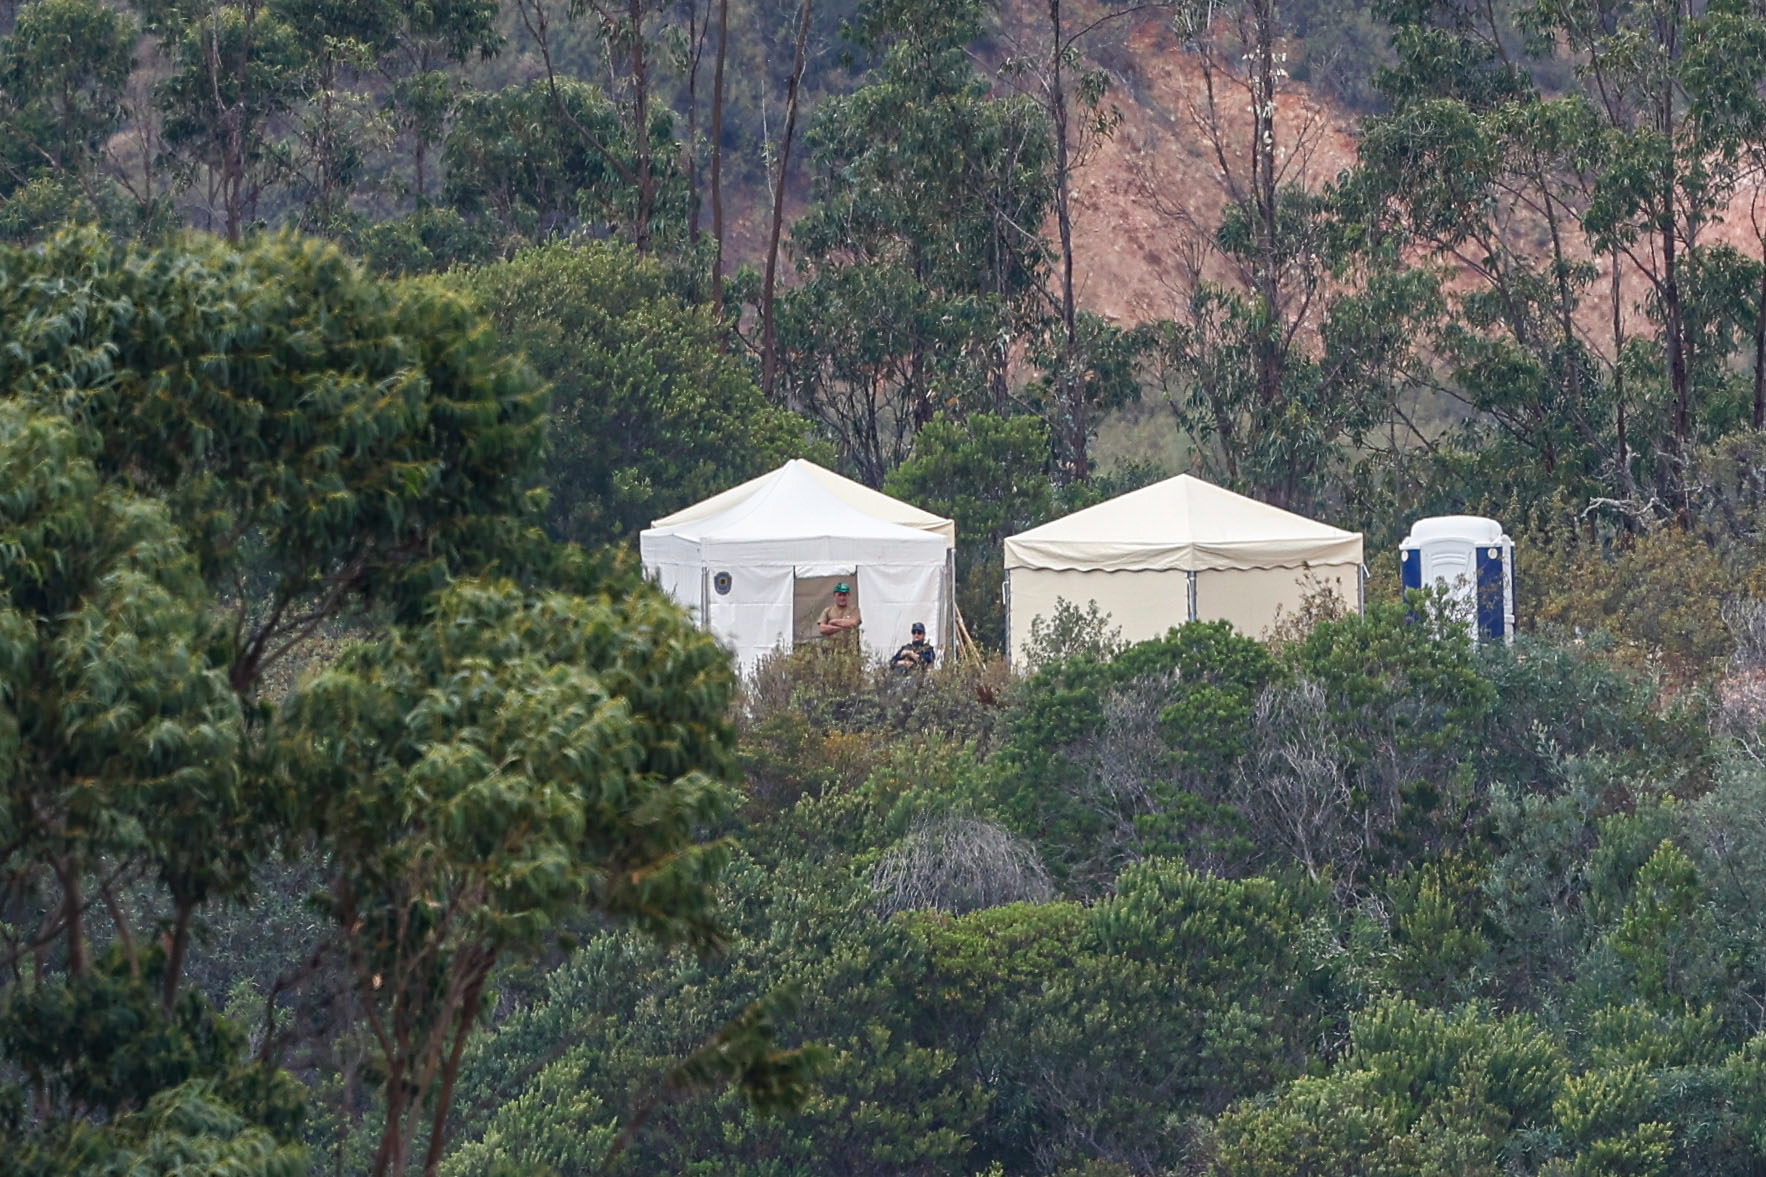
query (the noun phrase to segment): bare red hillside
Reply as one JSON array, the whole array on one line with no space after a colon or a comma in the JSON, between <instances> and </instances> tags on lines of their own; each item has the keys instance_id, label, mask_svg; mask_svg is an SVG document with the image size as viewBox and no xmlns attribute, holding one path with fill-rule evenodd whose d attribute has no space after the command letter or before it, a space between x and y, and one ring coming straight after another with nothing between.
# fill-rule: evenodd
<instances>
[{"instance_id":1,"label":"bare red hillside","mask_svg":"<svg viewBox=\"0 0 1766 1177\"><path fill-rule=\"evenodd\" d=\"M1208 243L1228 200L1228 174L1247 175L1250 125L1247 95L1216 79L1218 134L1211 134L1204 74L1198 57L1186 51L1164 15L1154 12L1136 17L1125 43L1134 64L1134 77L1118 80L1106 99L1122 113L1117 133L1098 144L1075 178L1075 266L1084 308L1127 323L1169 317L1190 292L1194 274L1224 277ZM1278 98L1277 144L1286 178L1312 186L1321 184L1354 163L1353 117L1315 99L1304 84L1289 81ZM1030 0L1013 0L1016 7L1031 8Z\"/></svg>"},{"instance_id":2,"label":"bare red hillside","mask_svg":"<svg viewBox=\"0 0 1766 1177\"><path fill-rule=\"evenodd\" d=\"M1122 115L1116 133L1090 146L1074 175L1075 273L1082 307L1126 324L1173 316L1187 299L1197 275L1223 280L1228 276L1210 243L1228 199L1229 177L1248 175L1249 95L1231 78L1215 77L1216 101L1211 115L1201 59L1184 45L1170 24L1170 13L1153 9L1106 23L1081 46L1095 64L1111 65L1112 83L1105 101ZM1277 141L1283 181L1321 187L1357 162L1356 116L1298 81L1287 80L1278 94ZM1047 55L1047 0L1002 0L995 66L1007 55L1038 61ZM1758 179L1745 184L1725 218L1709 226L1701 241L1729 243L1749 256L1760 256L1760 228L1766 225L1766 187ZM730 259L736 264L765 257L767 195L750 191L731 199ZM1595 258L1601 278L1591 285L1581 313L1588 343L1602 353L1610 351L1612 312L1607 292L1608 259ZM1628 265L1621 291L1621 312L1630 332L1644 312L1645 283ZM788 220L801 212L807 198L807 153L797 154L787 201ZM1081 27L1110 11L1095 0L1065 0L1068 29ZM1513 217L1513 236L1523 249L1545 250L1545 237L1521 215ZM1026 76L1018 83L1033 91L1036 79ZM1044 228L1051 242L1056 236L1053 221Z\"/></svg>"},{"instance_id":3,"label":"bare red hillside","mask_svg":"<svg viewBox=\"0 0 1766 1177\"><path fill-rule=\"evenodd\" d=\"M1086 308L1128 323L1170 316L1192 289L1194 273L1224 278L1206 243L1220 221L1228 190L1210 138L1227 141L1226 171L1246 172L1248 101L1242 92L1218 104L1232 121L1217 137L1207 133L1204 76L1199 57L1186 50L1160 13L1144 13L1126 37L1135 77L1113 88L1111 98L1124 117L1117 135L1102 144L1075 180L1076 267ZM1287 82L1278 100L1277 134L1289 178L1315 188L1356 164L1356 117L1297 82ZM1749 257L1761 257L1761 236L1766 227L1766 177L1745 180L1725 215L1701 228L1700 244L1728 244ZM1579 316L1586 342L1603 356L1612 352L1611 258L1594 257L1598 278L1588 289ZM1621 262L1620 312L1626 333L1636 331L1645 311L1647 286L1636 264ZM1545 231L1523 214L1511 212L1512 246L1546 253ZM1034 0L1009 0L1008 19L1034 21L1040 11ZM1639 245L1639 261L1653 264L1648 241ZM1585 257L1588 252L1578 237L1569 248ZM1476 277L1463 271L1468 286Z\"/></svg>"}]
</instances>

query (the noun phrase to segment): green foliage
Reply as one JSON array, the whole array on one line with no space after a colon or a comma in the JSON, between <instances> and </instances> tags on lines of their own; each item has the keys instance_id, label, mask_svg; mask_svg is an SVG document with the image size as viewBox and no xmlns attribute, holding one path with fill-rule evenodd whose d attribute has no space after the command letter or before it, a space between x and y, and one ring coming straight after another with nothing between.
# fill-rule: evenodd
<instances>
[{"instance_id":1,"label":"green foliage","mask_svg":"<svg viewBox=\"0 0 1766 1177\"><path fill-rule=\"evenodd\" d=\"M1287 1085L1271 1102L1243 1102L1220 1118L1217 1172L1234 1177L1287 1173L1296 1161L1319 1174L1499 1174L1505 1153L1548 1124L1566 1080L1567 1064L1556 1042L1526 1019L1500 1019L1473 1005L1448 1015L1399 999L1389 999L1354 1017L1351 1051L1328 1075L1310 1076Z\"/></svg>"},{"instance_id":2,"label":"green foliage","mask_svg":"<svg viewBox=\"0 0 1766 1177\"><path fill-rule=\"evenodd\" d=\"M1541 621L1579 632L1606 629L1640 663L1652 655L1665 660L1671 673L1696 674L1730 655L1735 644L1718 611L1722 601L1734 592L1734 579L1709 543L1692 533L1667 525L1622 538L1609 552L1597 544L1579 543L1567 536L1558 544L1528 545L1527 562L1541 571L1525 593L1522 606Z\"/></svg>"},{"instance_id":3,"label":"green foliage","mask_svg":"<svg viewBox=\"0 0 1766 1177\"><path fill-rule=\"evenodd\" d=\"M1032 618L1029 636L1021 648L1024 665L1033 672L1052 663L1079 658L1100 662L1108 660L1125 647L1120 637L1120 628L1109 626L1110 615L1100 613L1095 600L1088 601L1084 610L1063 598L1057 598L1053 611L1047 615L1039 614Z\"/></svg>"},{"instance_id":4,"label":"green foliage","mask_svg":"<svg viewBox=\"0 0 1766 1177\"><path fill-rule=\"evenodd\" d=\"M1123 874L1119 896L1089 911L1072 904L1003 907L954 919L927 914L912 921L930 956L920 990L937 998L926 1007L937 1039L971 1061L994 1095L986 1120L977 1127L975 1165L990 1160L1014 1171L1101 1162L1135 1172L1158 1171L1176 1163L1193 1143L1191 1122L1280 1075L1295 1074L1317 1022L1322 992L1305 947L1300 900L1264 880L1235 883L1201 877L1174 863L1150 861ZM1263 982L1276 973L1303 981L1273 986Z\"/></svg>"},{"instance_id":5,"label":"green foliage","mask_svg":"<svg viewBox=\"0 0 1766 1177\"><path fill-rule=\"evenodd\" d=\"M1287 647L1284 654L1295 675L1318 684L1339 732L1352 800L1371 837L1361 847L1370 864L1390 869L1461 843L1474 802L1466 753L1495 698L1494 690L1478 675L1465 628L1434 604L1424 601L1411 604L1371 602L1365 613L1322 622L1302 640Z\"/></svg>"},{"instance_id":6,"label":"green foliage","mask_svg":"<svg viewBox=\"0 0 1766 1177\"><path fill-rule=\"evenodd\" d=\"M632 135L620 110L595 86L565 78L554 89L543 79L518 88L467 95L460 103L443 149L448 173L443 197L467 220L492 227L496 237L510 246L544 241L579 229L593 235L628 228L635 214L637 193L631 179L637 158ZM659 226L681 234L687 220L687 195L681 176L659 168L656 213ZM653 159L666 162L678 154L670 116L659 112L650 126Z\"/></svg>"},{"instance_id":7,"label":"green foliage","mask_svg":"<svg viewBox=\"0 0 1766 1177\"><path fill-rule=\"evenodd\" d=\"M869 8L863 33L883 56L868 86L818 105L806 140L814 161L813 203L793 227L791 241L804 279L780 297L778 331L788 394L838 445L842 460L874 487L908 455L914 436L942 410L955 417L983 409L1005 412L1007 354L1031 317L1047 247L1021 227L1040 224L1050 209L1052 145L1043 109L1025 97L993 95L965 49L981 29L981 8L964 3L878 4Z\"/></svg>"},{"instance_id":8,"label":"green foliage","mask_svg":"<svg viewBox=\"0 0 1766 1177\"><path fill-rule=\"evenodd\" d=\"M306 1171L307 1153L299 1144L282 1141L226 1104L208 1081L195 1080L157 1094L144 1109L125 1114L101 1130L77 1133L64 1145L48 1150L27 1149L9 1158L10 1171L29 1177L75 1172L134 1177L139 1174L170 1175L191 1172L222 1172L250 1177L296 1177Z\"/></svg>"},{"instance_id":9,"label":"green foliage","mask_svg":"<svg viewBox=\"0 0 1766 1177\"><path fill-rule=\"evenodd\" d=\"M9 207L34 182L77 186L93 182L102 150L124 121L124 93L134 61L132 48L138 29L124 12L92 0L44 0L23 7L10 34L0 40L0 185Z\"/></svg>"},{"instance_id":10,"label":"green foliage","mask_svg":"<svg viewBox=\"0 0 1766 1177\"><path fill-rule=\"evenodd\" d=\"M167 36L170 69L154 90L163 121L162 133L173 159L194 177L197 168L209 170L229 191L219 226L212 220L203 228L223 228L236 236L242 223L258 219L257 194L267 183L279 156L271 123L293 107L303 93L306 71L313 65L298 28L274 9L228 5L187 14L168 3L165 23L150 17L149 29Z\"/></svg>"},{"instance_id":11,"label":"green foliage","mask_svg":"<svg viewBox=\"0 0 1766 1177\"><path fill-rule=\"evenodd\" d=\"M1747 49L1764 35L1757 13L1673 9L1651 2L1596 5L1567 0L1512 9L1458 4L1394 5L1396 66L1380 79L1394 109L1368 123L1361 174L1363 210L1436 259L1479 257L1471 282L1445 293L1428 335L1445 362L1445 387L1473 412L1453 450L1480 462L1482 481L1538 499L1554 488L1627 500L1639 515L1664 519L1667 503L1689 490L1692 454L1732 426L1745 407L1728 361L1760 321L1757 263L1688 229L1719 216L1735 194L1736 160L1757 158L1760 121L1748 95L1759 87L1760 59ZM1627 319L1620 292L1604 290L1597 259L1631 269L1647 292L1640 315ZM1558 76L1537 83L1516 44L1518 26L1532 55L1555 63ZM1597 347L1581 325L1597 315L1603 320ZM1508 218L1524 208L1532 242Z\"/></svg>"},{"instance_id":12,"label":"green foliage","mask_svg":"<svg viewBox=\"0 0 1766 1177\"><path fill-rule=\"evenodd\" d=\"M1014 681L1003 664L970 659L944 663L933 674L902 676L881 665L864 669L815 647L802 647L763 661L746 686L739 722L742 738L740 753L752 796L765 807L794 800L799 793L839 785L854 789L881 769L906 782L931 774L954 779L963 777L968 764L991 753L996 745Z\"/></svg>"},{"instance_id":13,"label":"green foliage","mask_svg":"<svg viewBox=\"0 0 1766 1177\"><path fill-rule=\"evenodd\" d=\"M1392 943L1398 954L1388 967L1394 990L1443 1006L1471 997L1488 953L1483 872L1462 858L1444 856L1394 878L1390 885Z\"/></svg>"},{"instance_id":14,"label":"green foliage","mask_svg":"<svg viewBox=\"0 0 1766 1177\"><path fill-rule=\"evenodd\" d=\"M41 895L48 915L34 933L10 934L12 943L60 941L70 975L81 977L89 956L85 909L87 872L141 870L160 884L178 913L175 950L181 957L191 909L212 898L238 894L247 886L266 809L248 790L240 768L243 714L223 675L211 666L205 597L195 562L163 505L98 475L95 441L60 418L33 412L17 402L0 402L0 467L9 473L0 504L0 763L7 798L0 812L0 884L7 893ZM166 1002L176 994L181 958L169 965Z\"/></svg>"},{"instance_id":15,"label":"green foliage","mask_svg":"<svg viewBox=\"0 0 1766 1177\"><path fill-rule=\"evenodd\" d=\"M1085 654L1043 666L1027 679L1007 719L1007 737L996 765L998 804L1015 829L1036 840L1049 867L1083 892L1104 884L1121 861L1151 853L1180 855L1209 864L1235 860L1237 815L1222 807L1225 771L1245 748L1257 695L1277 674L1277 666L1263 645L1234 633L1226 622L1183 625L1162 638L1129 646L1106 662Z\"/></svg>"},{"instance_id":16,"label":"green foliage","mask_svg":"<svg viewBox=\"0 0 1766 1177\"><path fill-rule=\"evenodd\" d=\"M20 1174L171 1172L175 1163L238 1166L227 1171L273 1176L300 1172L306 1155L298 1139L304 1092L290 1075L244 1057L244 1036L196 993L186 991L169 1011L162 1006L158 990L166 958L156 952L139 972L132 971L118 951L91 972L12 993L0 1015L0 1053L25 1081L0 1087L0 1120L11 1145L7 1171ZM36 1096L35 1118L22 1117L27 1091Z\"/></svg>"},{"instance_id":17,"label":"green foliage","mask_svg":"<svg viewBox=\"0 0 1766 1177\"><path fill-rule=\"evenodd\" d=\"M211 588L228 590L238 611L231 672L234 688L245 690L300 637L353 602L389 602L408 610L449 576L499 557L525 569L536 556L522 547L542 428L542 397L521 368L500 356L491 331L460 299L429 283L385 284L370 279L335 250L290 238L263 240L240 252L206 240L154 252L74 232L31 251L0 253L0 328L12 344L0 359L0 380L13 396L66 416L101 440L93 458L102 477L121 479L166 501Z\"/></svg>"},{"instance_id":18,"label":"green foliage","mask_svg":"<svg viewBox=\"0 0 1766 1177\"><path fill-rule=\"evenodd\" d=\"M725 331L706 306L687 305L671 293L663 266L614 244L556 244L524 252L512 261L464 274L459 283L482 305L511 351L523 356L552 387L546 472L549 529L560 538L590 545L623 541L660 516L762 473L810 449L808 421L765 402L746 367L724 350Z\"/></svg>"},{"instance_id":19,"label":"green foliage","mask_svg":"<svg viewBox=\"0 0 1766 1177\"><path fill-rule=\"evenodd\" d=\"M967 1152L966 1131L988 1097L962 1076L954 1054L910 1027L911 1005L902 999L923 959L899 927L877 922L868 888L848 873L815 871L796 861L769 867L739 855L726 877L737 932L727 956L712 960L654 953L628 935L596 937L548 979L543 994L483 1040L482 1054L462 1079L463 1104L494 1129L502 1148L558 1166L565 1173L598 1171L605 1154L590 1133L578 1140L559 1134L550 1109L518 1094L522 1091L594 1089L612 1110L599 1123L625 1119L629 1145L610 1168L614 1172L816 1173L834 1156L852 1173L884 1173L915 1165L922 1171L963 1171L952 1161ZM829 1047L809 1054L821 1067L816 1090L791 1120L763 1119L726 1098L695 1098L687 1091L657 1092L740 1005L736 994L786 984L802 996L789 1033ZM631 1017L633 1009L667 1011L664 1017ZM535 1151L541 1141L556 1142L556 1153Z\"/></svg>"},{"instance_id":20,"label":"green foliage","mask_svg":"<svg viewBox=\"0 0 1766 1177\"><path fill-rule=\"evenodd\" d=\"M1627 968L1630 983L1640 999L1654 1009L1683 1010L1723 979L1723 962L1712 957L1716 939L1706 896L1692 861L1670 841L1664 841L1637 872L1633 895L1605 943Z\"/></svg>"},{"instance_id":21,"label":"green foliage","mask_svg":"<svg viewBox=\"0 0 1766 1177\"><path fill-rule=\"evenodd\" d=\"M1689 791L1701 791L1715 753L1707 710L1698 696L1671 696L1658 676L1626 668L1620 655L1597 634L1578 641L1542 626L1536 635L1520 635L1513 644L1485 643L1478 650L1477 670L1493 686L1497 700L1485 714L1481 778L1539 788L1561 778L1567 761L1597 755L1615 764L1620 775L1665 782L1680 781Z\"/></svg>"},{"instance_id":22,"label":"green foliage","mask_svg":"<svg viewBox=\"0 0 1766 1177\"><path fill-rule=\"evenodd\" d=\"M1004 577L1001 544L1006 537L1043 523L1058 514L1059 492L1050 476L1052 456L1049 427L1038 417L1025 415L1005 417L983 412L960 418L938 414L914 438L912 456L889 473L884 483L885 492L955 521L959 541L956 568L958 602L970 631L992 646L1003 645L1004 611L1000 587Z\"/></svg>"},{"instance_id":23,"label":"green foliage","mask_svg":"<svg viewBox=\"0 0 1766 1177\"><path fill-rule=\"evenodd\" d=\"M725 657L712 640L688 627L677 611L643 590L619 603L551 595L528 599L508 583L459 584L443 595L426 626L357 648L288 699L284 753L304 796L300 820L329 848L334 876L326 901L375 1040L387 1087L386 1125L375 1161L376 1172L401 1172L415 1124L415 1106L442 1080L434 1121L444 1125L459 1052L478 1015L492 969L505 953L537 953L564 920L588 912L630 923L652 937L710 948L722 941L711 884L726 852L698 836L729 808L730 733L724 719L735 687Z\"/></svg>"},{"instance_id":24,"label":"green foliage","mask_svg":"<svg viewBox=\"0 0 1766 1177\"><path fill-rule=\"evenodd\" d=\"M485 226L468 220L452 209L425 207L405 217L364 226L355 240L366 264L378 274L402 276L448 271L456 266L482 264L494 258L497 243Z\"/></svg>"},{"instance_id":25,"label":"green foliage","mask_svg":"<svg viewBox=\"0 0 1766 1177\"><path fill-rule=\"evenodd\" d=\"M1315 357L1293 346L1297 327L1286 319L1289 306L1310 307L1312 292L1325 284L1331 240L1323 202L1293 185L1282 188L1275 205L1273 239L1259 243L1242 209L1231 209L1219 233L1223 251L1257 274L1254 294L1208 280L1198 284L1180 318L1153 325L1149 347L1151 373L1202 458L1205 472L1225 485L1300 511L1320 501L1342 453L1364 445L1372 431L1390 419L1390 406L1406 379L1412 333L1435 306L1435 292L1424 270L1391 270L1374 257L1370 273L1357 275L1358 283L1328 301L1320 312L1321 353Z\"/></svg>"}]
</instances>

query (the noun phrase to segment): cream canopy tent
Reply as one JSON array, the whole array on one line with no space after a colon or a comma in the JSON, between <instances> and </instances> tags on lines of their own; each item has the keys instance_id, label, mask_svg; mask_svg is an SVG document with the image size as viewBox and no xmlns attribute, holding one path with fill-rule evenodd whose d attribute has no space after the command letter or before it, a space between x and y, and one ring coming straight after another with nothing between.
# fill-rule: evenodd
<instances>
[{"instance_id":1,"label":"cream canopy tent","mask_svg":"<svg viewBox=\"0 0 1766 1177\"><path fill-rule=\"evenodd\" d=\"M908 640L911 623L921 620L940 645L948 645L951 567L946 536L936 530L904 526L860 509L820 480L812 463L793 462L764 478L719 496L663 519L640 534L641 562L670 595L735 652L742 672L749 673L766 653L802 639L819 640L813 620L831 600L832 584L848 580L863 620L859 636L867 652L886 657ZM868 490L869 495L934 522L950 523ZM723 509L707 512L700 509L721 501Z\"/></svg>"},{"instance_id":2,"label":"cream canopy tent","mask_svg":"<svg viewBox=\"0 0 1766 1177\"><path fill-rule=\"evenodd\" d=\"M1093 600L1126 641L1153 638L1188 620L1227 620L1243 632L1262 637L1282 616L1293 616L1309 593L1329 587L1352 607L1360 608L1363 536L1323 524L1223 489L1189 475L1179 475L1008 538L1004 546L1008 623L1008 655L1021 662L1034 617L1051 617L1062 598L1082 609Z\"/></svg>"},{"instance_id":3,"label":"cream canopy tent","mask_svg":"<svg viewBox=\"0 0 1766 1177\"><path fill-rule=\"evenodd\" d=\"M896 499L804 459L793 459L770 473L757 477L653 522L653 528L666 529L719 515L772 486L781 479L807 477L844 502L874 518L941 535L949 547L955 546L955 522Z\"/></svg>"}]
</instances>

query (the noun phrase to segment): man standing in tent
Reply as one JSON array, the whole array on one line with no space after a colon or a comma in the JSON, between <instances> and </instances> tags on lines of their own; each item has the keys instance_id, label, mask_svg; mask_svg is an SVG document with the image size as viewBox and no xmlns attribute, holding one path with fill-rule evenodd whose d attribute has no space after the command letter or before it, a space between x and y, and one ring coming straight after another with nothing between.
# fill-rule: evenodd
<instances>
[{"instance_id":1,"label":"man standing in tent","mask_svg":"<svg viewBox=\"0 0 1766 1177\"><path fill-rule=\"evenodd\" d=\"M857 631L861 623L859 611L851 601L849 584L840 581L834 588L834 603L823 610L818 619L818 630L821 635L844 648L855 648L857 644Z\"/></svg>"}]
</instances>

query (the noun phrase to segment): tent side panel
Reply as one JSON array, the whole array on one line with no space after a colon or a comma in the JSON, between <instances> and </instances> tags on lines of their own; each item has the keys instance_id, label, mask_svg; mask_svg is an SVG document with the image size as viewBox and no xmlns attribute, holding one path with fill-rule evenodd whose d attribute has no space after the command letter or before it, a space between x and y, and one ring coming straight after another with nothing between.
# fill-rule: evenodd
<instances>
[{"instance_id":1,"label":"tent side panel","mask_svg":"<svg viewBox=\"0 0 1766 1177\"><path fill-rule=\"evenodd\" d=\"M751 566L732 568L729 593L711 592L709 596L710 630L735 654L741 673L751 673L762 657L781 645L790 648L792 641L794 568L790 566Z\"/></svg>"},{"instance_id":2,"label":"tent side panel","mask_svg":"<svg viewBox=\"0 0 1766 1177\"><path fill-rule=\"evenodd\" d=\"M1029 640L1034 617L1052 618L1058 600L1064 599L1082 610L1095 600L1100 612L1109 615L1108 627L1120 630L1123 641L1136 642L1159 636L1188 620L1188 575L1183 571L1107 572L1016 568L1010 571L1010 608L1009 631L1015 648L1008 652L1011 662L1022 665L1024 644Z\"/></svg>"},{"instance_id":3,"label":"tent side panel","mask_svg":"<svg viewBox=\"0 0 1766 1177\"><path fill-rule=\"evenodd\" d=\"M696 625L704 624L701 612L702 570L698 564L666 563L646 566L646 571L657 578L662 589L669 597L686 610Z\"/></svg>"},{"instance_id":4,"label":"tent side panel","mask_svg":"<svg viewBox=\"0 0 1766 1177\"><path fill-rule=\"evenodd\" d=\"M680 537L646 530L640 537L641 563L646 575L656 578L665 593L689 612L696 624L701 624L702 564L698 544Z\"/></svg>"},{"instance_id":5,"label":"tent side panel","mask_svg":"<svg viewBox=\"0 0 1766 1177\"><path fill-rule=\"evenodd\" d=\"M911 639L910 627L916 621L924 623L935 641L943 640L942 621L945 615L945 562L940 551L937 563L885 564L862 564L858 571L863 644L870 655L886 658ZM941 660L950 651L944 646L939 647Z\"/></svg>"},{"instance_id":6,"label":"tent side panel","mask_svg":"<svg viewBox=\"0 0 1766 1177\"><path fill-rule=\"evenodd\" d=\"M1267 638L1273 629L1301 613L1307 597L1326 588L1337 595L1347 609L1357 610L1359 600L1357 564L1337 564L1307 569L1229 570L1207 570L1197 573L1198 620L1228 620L1238 631L1254 637Z\"/></svg>"}]
</instances>

